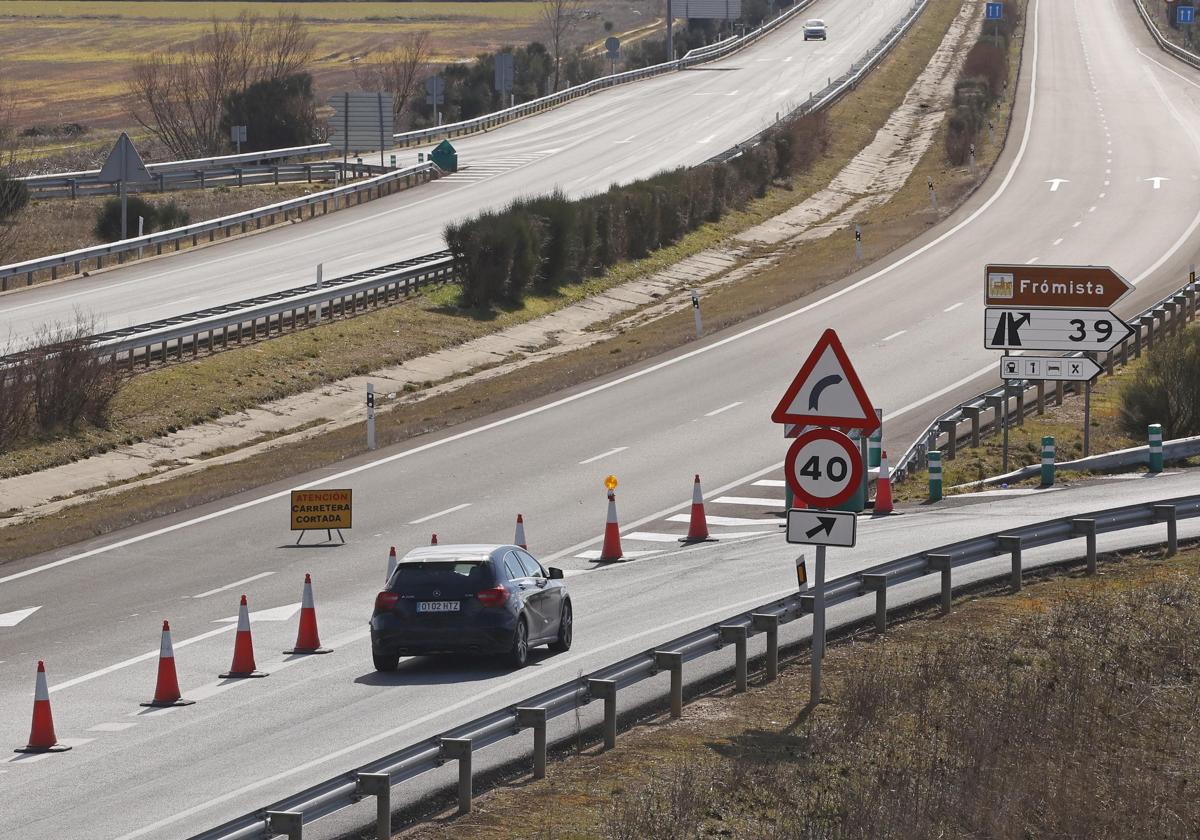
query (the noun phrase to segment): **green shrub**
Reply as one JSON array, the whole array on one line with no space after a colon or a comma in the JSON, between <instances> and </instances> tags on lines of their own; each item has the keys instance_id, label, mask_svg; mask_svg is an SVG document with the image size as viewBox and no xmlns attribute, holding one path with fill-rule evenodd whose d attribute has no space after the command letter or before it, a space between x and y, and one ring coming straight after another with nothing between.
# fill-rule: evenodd
<instances>
[{"instance_id":1,"label":"green shrub","mask_svg":"<svg viewBox=\"0 0 1200 840\"><path fill-rule=\"evenodd\" d=\"M156 228L160 230L169 230L188 225L190 221L190 214L185 210L177 205L176 201L173 199L163 204L159 205L155 208L156 216Z\"/></svg>"},{"instance_id":2,"label":"green shrub","mask_svg":"<svg viewBox=\"0 0 1200 840\"><path fill-rule=\"evenodd\" d=\"M114 197L106 200L98 210L93 232L96 237L104 242L113 242L121 240L121 199ZM139 215L144 219L143 232L150 233L157 229L157 210L152 204L137 196L127 196L127 237L137 236Z\"/></svg>"},{"instance_id":3,"label":"green shrub","mask_svg":"<svg viewBox=\"0 0 1200 840\"><path fill-rule=\"evenodd\" d=\"M0 169L0 222L11 218L20 212L27 206L29 199L29 192L24 183L11 177L4 171Z\"/></svg>"},{"instance_id":4,"label":"green shrub","mask_svg":"<svg viewBox=\"0 0 1200 840\"><path fill-rule=\"evenodd\" d=\"M1148 424L1162 424L1165 439L1200 435L1200 332L1191 328L1180 335L1162 341L1146 353L1146 363L1140 375L1125 385L1120 394L1120 419L1125 430L1131 437L1140 438L1145 436Z\"/></svg>"}]
</instances>

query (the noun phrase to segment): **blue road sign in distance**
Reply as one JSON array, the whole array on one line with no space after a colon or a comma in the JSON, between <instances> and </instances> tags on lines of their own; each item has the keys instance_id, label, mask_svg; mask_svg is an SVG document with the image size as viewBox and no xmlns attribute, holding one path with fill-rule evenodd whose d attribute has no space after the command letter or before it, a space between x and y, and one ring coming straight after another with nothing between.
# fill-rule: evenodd
<instances>
[{"instance_id":1,"label":"blue road sign in distance","mask_svg":"<svg viewBox=\"0 0 1200 840\"><path fill-rule=\"evenodd\" d=\"M1180 24L1193 24L1195 21L1195 7L1188 5L1180 5L1176 7L1176 21Z\"/></svg>"},{"instance_id":2,"label":"blue road sign in distance","mask_svg":"<svg viewBox=\"0 0 1200 840\"><path fill-rule=\"evenodd\" d=\"M988 20L998 20L1003 18L1003 3L997 2L989 2L985 4L985 18Z\"/></svg>"}]
</instances>

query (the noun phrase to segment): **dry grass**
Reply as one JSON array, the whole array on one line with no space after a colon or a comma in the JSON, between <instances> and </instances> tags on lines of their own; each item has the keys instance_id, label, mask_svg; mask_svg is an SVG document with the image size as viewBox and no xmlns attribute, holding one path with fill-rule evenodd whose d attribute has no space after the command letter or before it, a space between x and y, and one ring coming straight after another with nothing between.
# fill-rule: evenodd
<instances>
[{"instance_id":1,"label":"dry grass","mask_svg":"<svg viewBox=\"0 0 1200 840\"><path fill-rule=\"evenodd\" d=\"M1112 840L1194 837L1200 824L1200 765L1194 758L1200 739L1194 716L1200 711L1200 552L1193 550L1165 563L1155 553L1110 560L1100 578L1059 575L1031 581L1018 597L973 598L942 620L927 612L878 638L866 634L830 648L824 669L825 701L810 708L805 654L792 661L776 683L755 685L743 696L720 692L687 705L682 722L657 719L620 738L616 751L556 761L545 780L504 787L480 797L473 816L440 820L404 832L403 837L427 840L468 836L482 840L615 840L731 837L778 840L825 838L922 838L1018 840L1055 837Z\"/></svg>"},{"instance_id":2,"label":"dry grass","mask_svg":"<svg viewBox=\"0 0 1200 840\"><path fill-rule=\"evenodd\" d=\"M95 128L125 129L133 125L123 103L127 70L131 60L165 44L182 45L200 36L212 14L227 19L248 10L269 17L282 10L295 11L306 21L316 40L317 58L312 67L319 101L340 90L354 89L353 64L373 52L386 50L408 33L425 29L432 34L433 61L445 63L474 57L478 53L539 39L540 5L534 2L298 2L223 2L0 2L0 64L16 98L17 126L79 122ZM587 5L594 12L575 33L581 44L604 38L604 20L614 21L616 33L639 26L653 15L653 10L642 5L605 0Z\"/></svg>"},{"instance_id":3,"label":"dry grass","mask_svg":"<svg viewBox=\"0 0 1200 840\"><path fill-rule=\"evenodd\" d=\"M71 508L66 512L0 530L0 563L92 537L343 460L364 450L360 429L345 429L240 462L207 469L202 478L182 477ZM358 373L368 371L379 359L370 342L349 342L338 332L363 325L368 334L391 334L390 329L370 330L376 319L411 317L404 306L261 345L223 353L197 363L135 379L113 409L119 415L123 404L152 406L155 394L172 387L168 377L189 376L190 386L175 392L177 418L203 419L215 411L258 399L266 388L281 396L286 382L324 382L318 363L340 347L338 364ZM881 127L927 62L960 6L953 0L932 0L921 20L875 74L835 107L830 118L838 144L818 166L824 176L805 175L792 190L776 190L746 211L695 232L679 244L633 266L623 266L588 288L589 292L663 266L719 242L729 234L781 211L823 186ZM681 312L572 354L379 415L377 435L381 447L548 395L687 344L693 333L691 312ZM705 330L718 331L795 300L862 267L854 262L852 244L830 239L803 244L788 253L775 268L705 296ZM915 175L889 205L873 211L877 223L866 253L874 259L922 234L935 220L928 207L923 171L940 171L941 144L936 141ZM118 422L82 444L78 440L9 458L8 472L60 462L121 443L129 434ZM939 194L944 213L964 199L985 176L985 164L974 178L965 171L947 172ZM476 325L465 314L435 311L444 300L417 304L432 315L453 321L443 347L473 336ZM570 301L563 299L531 299L525 305L550 308ZM527 309L503 314L514 322L539 314ZM256 378L236 378L230 370L257 370ZM296 377L297 363L305 373Z\"/></svg>"}]
</instances>

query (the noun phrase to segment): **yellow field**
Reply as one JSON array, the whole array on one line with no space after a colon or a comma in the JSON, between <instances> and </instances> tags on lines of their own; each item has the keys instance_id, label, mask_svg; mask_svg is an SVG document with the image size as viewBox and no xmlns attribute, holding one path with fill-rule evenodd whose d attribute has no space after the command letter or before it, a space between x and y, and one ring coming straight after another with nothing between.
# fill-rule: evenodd
<instances>
[{"instance_id":1,"label":"yellow field","mask_svg":"<svg viewBox=\"0 0 1200 840\"><path fill-rule=\"evenodd\" d=\"M129 63L152 50L181 47L201 36L211 17L232 18L247 10L268 18L281 11L298 13L316 40L316 59L312 67L319 98L354 86L353 67L366 56L390 49L404 34L430 31L434 63L440 64L468 58L483 52L542 38L539 2L225 2L118 2L113 0L56 2L0 0L0 72L15 98L17 127L77 122L96 128L129 128L132 123L123 100ZM618 33L652 19L657 0L601 0L588 6L597 13L583 22L575 36L585 43L604 39L604 20L612 20Z\"/></svg>"}]
</instances>

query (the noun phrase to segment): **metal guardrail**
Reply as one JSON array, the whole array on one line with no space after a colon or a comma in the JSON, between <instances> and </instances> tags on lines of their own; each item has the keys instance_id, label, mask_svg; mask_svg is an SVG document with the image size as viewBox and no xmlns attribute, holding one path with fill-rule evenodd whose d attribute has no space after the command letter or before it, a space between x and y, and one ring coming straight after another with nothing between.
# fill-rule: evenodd
<instances>
[{"instance_id":1,"label":"metal guardrail","mask_svg":"<svg viewBox=\"0 0 1200 840\"><path fill-rule=\"evenodd\" d=\"M1042 413L1046 399L1046 380L1014 380L976 396L943 413L933 420L908 448L894 466L894 480L903 480L910 472L922 470L929 451L941 451L947 460L955 458L960 440L965 440L972 446L978 446L981 434L985 429L993 433L1003 428L1002 423L1014 420L1019 423L1032 408ZM1142 355L1143 347L1150 348L1157 337L1180 331L1187 322L1196 319L1200 283L1190 281L1182 287L1133 317L1125 319L1134 329L1134 333L1109 353L1091 355L1103 364L1107 374L1111 375L1116 367ZM1061 403L1067 392L1078 392L1084 384L1059 382L1055 385L1057 405ZM990 423L985 426L981 416L986 412L990 413ZM1028 398L1031 390L1035 391L1033 399ZM1080 357L1080 352L1067 357Z\"/></svg>"},{"instance_id":2,"label":"metal guardrail","mask_svg":"<svg viewBox=\"0 0 1200 840\"><path fill-rule=\"evenodd\" d=\"M57 279L59 270L66 267L75 274L81 273L88 261L94 260L96 269L104 268L105 259L116 259L119 264L152 248L156 255L162 253L164 245L172 245L178 251L184 241L190 239L193 246L198 244L201 236L207 234L211 243L219 232L227 236L248 231L252 223L257 230L265 223L274 224L276 218L302 217L306 208L311 219L320 205L322 213L328 212L331 201L335 210L342 204L358 203L395 192L437 177L440 171L433 163L421 163L332 189L254 209L165 231L4 266L0 266L0 291L9 290L11 278L25 276L27 285L32 285L36 272L48 270L51 279Z\"/></svg>"},{"instance_id":3,"label":"metal guardrail","mask_svg":"<svg viewBox=\"0 0 1200 840\"><path fill-rule=\"evenodd\" d=\"M1156 41L1160 48L1192 66L1200 69L1200 57L1168 40L1160 30L1143 4L1141 0L1133 0L1139 14L1154 40Z\"/></svg>"},{"instance_id":4,"label":"metal guardrail","mask_svg":"<svg viewBox=\"0 0 1200 840\"><path fill-rule=\"evenodd\" d=\"M859 61L852 63L850 71L835 79L830 79L826 87L815 93L810 92L807 100L786 114L784 118L795 118L819 111L830 106L860 83L867 73L885 57L925 9L928 0L916 0L906 16L887 33L876 46L870 49ZM773 127L769 127L752 137L710 158L708 162L724 162L734 159L763 141Z\"/></svg>"},{"instance_id":5,"label":"metal guardrail","mask_svg":"<svg viewBox=\"0 0 1200 840\"><path fill-rule=\"evenodd\" d=\"M547 749L546 723L598 698L604 702L603 738L607 749L616 744L618 692L666 670L671 673L670 700L672 716L681 716L683 693L683 664L732 645L735 651L735 679L739 690L745 690L748 669L747 639L762 632L767 635L767 679L773 679L778 672L778 626L813 613L813 595L807 592L775 600L667 642L436 735L417 742L260 809L235 818L214 829L193 836L190 840L242 840L287 834L290 840L302 840L304 825L376 795L378 803L377 837L390 838L391 788L437 769L450 760L459 761L459 811L469 811L473 792L471 758L475 752L533 729L535 778L544 775ZM827 582L824 592L827 607L874 595L876 629L882 632L887 620L887 589L935 574L940 575L942 609L950 610L954 569L1006 555L1011 557L1010 587L1021 589L1022 551L1076 539L1085 538L1087 572L1095 573L1098 534L1162 523L1166 524L1168 555L1177 550L1177 520L1200 516L1200 495L1096 511L1076 516L1058 518L964 540L891 560Z\"/></svg>"}]
</instances>

